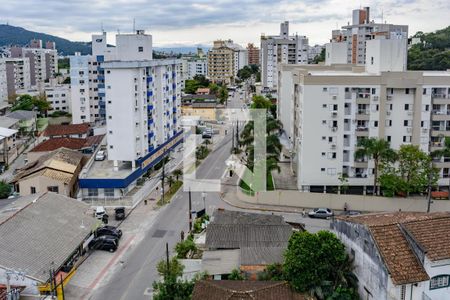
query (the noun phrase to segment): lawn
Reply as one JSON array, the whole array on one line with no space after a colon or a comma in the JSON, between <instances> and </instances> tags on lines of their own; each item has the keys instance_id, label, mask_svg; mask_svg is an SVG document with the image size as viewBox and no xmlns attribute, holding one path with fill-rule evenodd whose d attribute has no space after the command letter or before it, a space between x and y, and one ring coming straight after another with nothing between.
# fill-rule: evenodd
<instances>
[{"instance_id":1,"label":"lawn","mask_svg":"<svg viewBox=\"0 0 450 300\"><path fill-rule=\"evenodd\" d=\"M165 192L164 198L164 202L161 202L162 199L159 200L157 204L162 205L170 202L170 201L173 196L179 189L183 184L183 182L179 180L180 181L175 181L166 193Z\"/></svg>"}]
</instances>

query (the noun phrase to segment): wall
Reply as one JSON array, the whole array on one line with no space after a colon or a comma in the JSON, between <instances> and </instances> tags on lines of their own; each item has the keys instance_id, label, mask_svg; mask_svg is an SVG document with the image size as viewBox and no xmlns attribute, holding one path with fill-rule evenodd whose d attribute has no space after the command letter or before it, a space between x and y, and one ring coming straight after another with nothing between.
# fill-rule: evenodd
<instances>
[{"instance_id":1,"label":"wall","mask_svg":"<svg viewBox=\"0 0 450 300\"><path fill-rule=\"evenodd\" d=\"M61 181L56 180L43 176L37 176L26 179L23 179L18 182L19 186L20 195L23 196L30 195L32 186L36 188L36 193L42 193L47 192L47 188L50 186L58 186L59 192L57 193L70 197L71 186L65 184Z\"/></svg>"},{"instance_id":2,"label":"wall","mask_svg":"<svg viewBox=\"0 0 450 300\"><path fill-rule=\"evenodd\" d=\"M347 62L347 43L345 42L335 42L326 44L325 65L340 64L346 64Z\"/></svg>"},{"instance_id":3,"label":"wall","mask_svg":"<svg viewBox=\"0 0 450 300\"><path fill-rule=\"evenodd\" d=\"M254 197L247 196L238 189L237 196L239 200L252 204L275 205L304 208L327 207L336 210L342 210L346 202L350 211L354 210L378 212L383 211L397 211L400 209L403 211L418 211L425 212L427 208L427 201L425 197L403 198L394 198L354 195L323 194L319 193L312 193L296 191L272 191L260 192ZM433 200L431 207L431 211L450 211L450 200Z\"/></svg>"},{"instance_id":4,"label":"wall","mask_svg":"<svg viewBox=\"0 0 450 300\"><path fill-rule=\"evenodd\" d=\"M10 281L10 285L26 286L25 290L22 293L23 296L24 294L31 295L39 295L39 292L37 288L37 284L39 284L39 282L30 278L26 277L22 280L22 277L19 277L16 281L16 276L12 275ZM2 268L0 268L0 284L5 284L6 286L6 269ZM26 273L25 271L25 275L27 275Z\"/></svg>"}]
</instances>

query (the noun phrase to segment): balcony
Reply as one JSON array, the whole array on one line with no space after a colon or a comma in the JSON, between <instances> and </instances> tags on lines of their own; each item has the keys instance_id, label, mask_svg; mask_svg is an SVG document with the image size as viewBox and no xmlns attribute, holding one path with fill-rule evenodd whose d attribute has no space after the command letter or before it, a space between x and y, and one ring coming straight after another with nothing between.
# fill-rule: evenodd
<instances>
[{"instance_id":1,"label":"balcony","mask_svg":"<svg viewBox=\"0 0 450 300\"><path fill-rule=\"evenodd\" d=\"M368 136L369 134L369 128L365 126L358 126L356 129L356 133L355 131L356 136Z\"/></svg>"},{"instance_id":2,"label":"balcony","mask_svg":"<svg viewBox=\"0 0 450 300\"><path fill-rule=\"evenodd\" d=\"M369 120L370 118L370 113L368 109L361 109L357 111L356 118L359 120Z\"/></svg>"}]
</instances>

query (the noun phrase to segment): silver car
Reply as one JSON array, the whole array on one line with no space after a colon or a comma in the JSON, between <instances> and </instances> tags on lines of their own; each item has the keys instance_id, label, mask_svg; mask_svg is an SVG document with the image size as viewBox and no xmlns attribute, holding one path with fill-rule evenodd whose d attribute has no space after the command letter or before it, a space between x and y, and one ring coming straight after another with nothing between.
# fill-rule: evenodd
<instances>
[{"instance_id":1,"label":"silver car","mask_svg":"<svg viewBox=\"0 0 450 300\"><path fill-rule=\"evenodd\" d=\"M312 218L319 218L326 219L333 216L334 214L332 210L328 208L316 208L314 209L308 213L309 217Z\"/></svg>"}]
</instances>

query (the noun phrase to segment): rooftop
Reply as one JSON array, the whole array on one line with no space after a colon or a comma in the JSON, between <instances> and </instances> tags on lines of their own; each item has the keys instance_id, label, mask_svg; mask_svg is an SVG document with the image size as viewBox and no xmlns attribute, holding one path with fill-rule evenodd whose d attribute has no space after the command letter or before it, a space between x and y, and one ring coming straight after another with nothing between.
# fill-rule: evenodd
<instances>
[{"instance_id":1,"label":"rooftop","mask_svg":"<svg viewBox=\"0 0 450 300\"><path fill-rule=\"evenodd\" d=\"M301 300L306 299L303 295L293 292L287 283L282 281L247 281L225 280L201 280L196 283L194 289L192 296L192 300L220 300L237 299L242 300L246 299L259 300L276 300L280 299L287 300Z\"/></svg>"},{"instance_id":2,"label":"rooftop","mask_svg":"<svg viewBox=\"0 0 450 300\"><path fill-rule=\"evenodd\" d=\"M28 120L36 118L37 114L36 112L32 111L21 110L17 110L8 114L7 117L20 120Z\"/></svg>"},{"instance_id":3,"label":"rooftop","mask_svg":"<svg viewBox=\"0 0 450 300\"><path fill-rule=\"evenodd\" d=\"M228 250L203 251L202 262L202 272L206 271L209 275L213 275L230 274L233 269L239 269L240 265L240 249L232 249Z\"/></svg>"},{"instance_id":4,"label":"rooftop","mask_svg":"<svg viewBox=\"0 0 450 300\"><path fill-rule=\"evenodd\" d=\"M66 135L83 134L87 134L89 131L89 124L84 123L82 124L58 125L49 125L45 131L43 135L49 137L54 136L62 136Z\"/></svg>"},{"instance_id":5,"label":"rooftop","mask_svg":"<svg viewBox=\"0 0 450 300\"><path fill-rule=\"evenodd\" d=\"M0 224L0 234L2 241L0 248L0 265L6 268L18 270L26 270L26 275L42 282L46 282L48 278L48 269L60 267L83 241L95 225L96 221L91 215L91 210L89 206L77 200L50 192L44 194L18 211Z\"/></svg>"},{"instance_id":6,"label":"rooftop","mask_svg":"<svg viewBox=\"0 0 450 300\"><path fill-rule=\"evenodd\" d=\"M59 138L54 138L44 141L31 150L30 152L35 152L52 151L63 147L66 148L76 150L82 149L85 145L86 143L86 139L78 138L70 138L63 137Z\"/></svg>"},{"instance_id":7,"label":"rooftop","mask_svg":"<svg viewBox=\"0 0 450 300\"><path fill-rule=\"evenodd\" d=\"M374 213L355 216L337 217L337 220L361 224L367 226L369 231L372 235L382 258L391 276L393 282L398 285L400 284L413 283L428 280L429 277L414 251L417 246L425 253L426 257L432 261L446 259L450 259L450 234L450 212L425 213L415 212L395 212L391 213Z\"/></svg>"},{"instance_id":8,"label":"rooftop","mask_svg":"<svg viewBox=\"0 0 450 300\"><path fill-rule=\"evenodd\" d=\"M9 128L18 123L20 121L17 119L12 118L5 116L0 116L0 127L7 128Z\"/></svg>"}]
</instances>

